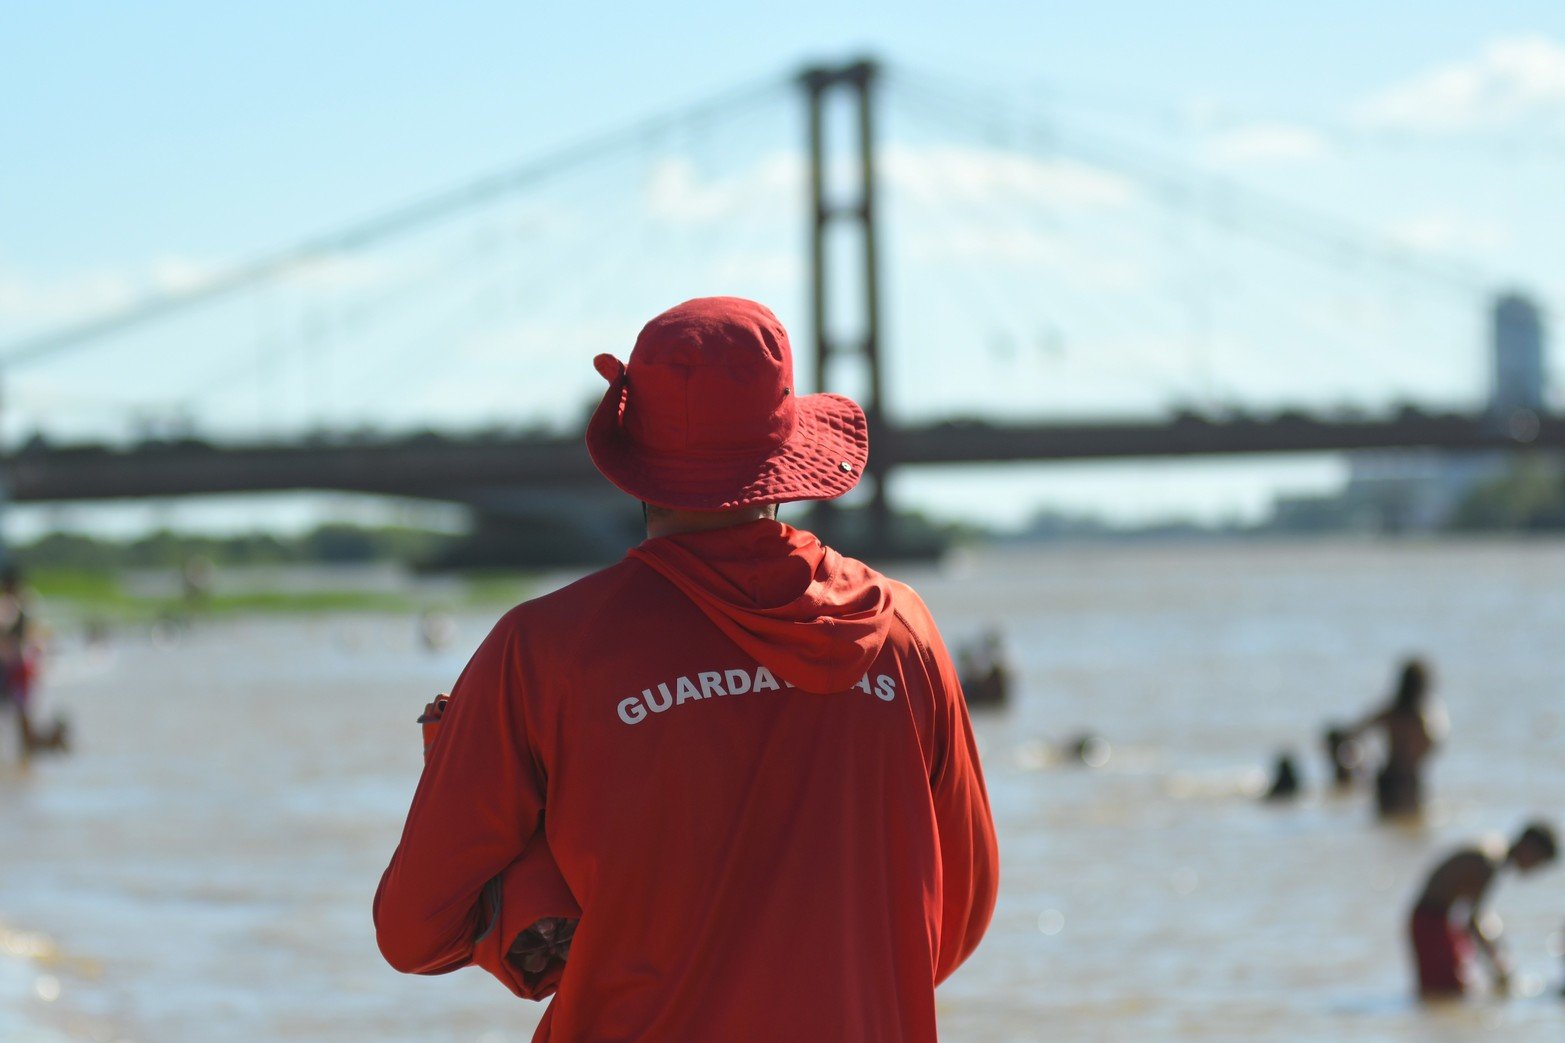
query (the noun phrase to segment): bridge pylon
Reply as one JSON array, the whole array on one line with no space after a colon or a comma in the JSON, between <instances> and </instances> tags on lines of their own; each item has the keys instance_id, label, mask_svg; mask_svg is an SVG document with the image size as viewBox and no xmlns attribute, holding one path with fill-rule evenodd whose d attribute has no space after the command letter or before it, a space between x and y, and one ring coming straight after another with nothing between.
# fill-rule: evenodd
<instances>
[{"instance_id":1,"label":"bridge pylon","mask_svg":"<svg viewBox=\"0 0 1565 1043\"><path fill-rule=\"evenodd\" d=\"M808 104L809 212L811 251L811 305L817 390L829 390L837 363L859 363L864 389L856 396L865 410L870 438L870 453L867 471L872 483L865 543L870 547L888 549L892 540L888 482L892 456L887 449L881 361L875 179L874 94L880 67L872 60L862 59L844 65L807 67L798 77ZM855 114L857 177L846 199L829 198L827 179L834 167L827 121L829 101L844 94ZM832 305L838 292L856 273L834 271L828 240L834 229L841 226L853 237L857 263L859 313L855 332L840 334ZM816 506L816 528L828 535L835 529L833 504L824 502Z\"/></svg>"}]
</instances>

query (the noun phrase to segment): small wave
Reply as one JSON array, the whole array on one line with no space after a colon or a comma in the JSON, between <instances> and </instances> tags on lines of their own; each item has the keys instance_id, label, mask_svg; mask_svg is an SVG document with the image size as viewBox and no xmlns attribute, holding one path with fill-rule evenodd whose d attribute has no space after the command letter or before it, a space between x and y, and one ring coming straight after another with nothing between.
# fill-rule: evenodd
<instances>
[{"instance_id":1,"label":"small wave","mask_svg":"<svg viewBox=\"0 0 1565 1043\"><path fill-rule=\"evenodd\" d=\"M51 1024L52 1009L67 988L62 979L79 981L101 977L102 969L96 961L66 953L54 940L39 932L20 930L0 922L0 1038L11 1043L69 1043L74 1037Z\"/></svg>"},{"instance_id":2,"label":"small wave","mask_svg":"<svg viewBox=\"0 0 1565 1043\"><path fill-rule=\"evenodd\" d=\"M1177 800L1238 798L1255 799L1266 793L1267 780L1265 772L1257 768L1198 771L1179 771L1172 774L1165 780L1164 788L1169 797Z\"/></svg>"}]
</instances>

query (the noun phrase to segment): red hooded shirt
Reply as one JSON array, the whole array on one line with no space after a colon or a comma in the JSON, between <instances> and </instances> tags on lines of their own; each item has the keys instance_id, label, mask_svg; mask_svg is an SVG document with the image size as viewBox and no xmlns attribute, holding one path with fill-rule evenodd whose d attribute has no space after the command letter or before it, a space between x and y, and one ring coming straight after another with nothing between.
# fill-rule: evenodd
<instances>
[{"instance_id":1,"label":"red hooded shirt","mask_svg":"<svg viewBox=\"0 0 1565 1043\"><path fill-rule=\"evenodd\" d=\"M992 913L997 879L996 841L973 736L954 668L928 611L911 589L825 547L812 534L761 520L722 530L649 539L619 563L510 611L484 641L459 679L374 906L382 954L401 971L439 973L477 962L524 996L555 994L534 1041L923 1043L936 1040L934 988L975 949ZM526 981L503 957L516 935L544 916L581 917L568 958L540 980Z\"/></svg>"}]
</instances>

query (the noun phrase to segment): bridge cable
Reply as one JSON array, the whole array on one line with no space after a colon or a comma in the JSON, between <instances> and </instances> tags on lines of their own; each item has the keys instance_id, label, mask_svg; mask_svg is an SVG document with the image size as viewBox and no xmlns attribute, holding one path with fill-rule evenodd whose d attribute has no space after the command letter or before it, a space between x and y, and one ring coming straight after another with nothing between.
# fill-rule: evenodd
<instances>
[{"instance_id":1,"label":"bridge cable","mask_svg":"<svg viewBox=\"0 0 1565 1043\"><path fill-rule=\"evenodd\" d=\"M978 211L972 199L963 207L932 205L920 211L945 241L954 244L960 243L959 221L987 228L1015 226L1015 213L989 197L987 211L1009 219L998 220ZM996 289L992 280L979 275L974 265L968 263L957 266L962 277L956 284L966 292L977 314L999 315L1012 314L1007 324L1031 325L1031 317L1018 308L1015 296ZM1146 333L1146 323L1136 324L1131 318L1113 309L1098 309L1084 295L1074 295L1071 302L1079 312L1083 307L1106 320L1108 325L1141 333ZM928 112L910 104L893 92L888 92L911 122L948 131L956 122L935 118ZM1090 355L1097 371L1132 372L1145 378L1148 374L1124 361L1103 368L1101 355ZM1062 304L1045 305L1045 324L1054 332L1061 330ZM1046 230L1057 235L1065 231L1056 216L1040 206ZM932 184L917 165L910 164L907 176L925 185ZM961 258L961 249L952 249L952 260ZM1036 201L1017 196L1017 201L1036 205ZM1080 352L1072 349L1069 354L1074 359L1082 359ZM1139 307L1139 298L1131 307Z\"/></svg>"},{"instance_id":2,"label":"bridge cable","mask_svg":"<svg viewBox=\"0 0 1565 1043\"><path fill-rule=\"evenodd\" d=\"M958 124L971 131L973 123L971 115L946 93L934 93L920 89L917 84L911 94L933 104L932 108L944 111L953 124ZM1167 179L1158 181L1162 191L1151 197L1164 209L1185 209L1170 202L1165 196L1182 197L1189 194L1182 185L1171 187ZM1285 252L1295 255L1301 260L1308 258L1313 266L1305 271L1319 273L1319 258L1301 253L1290 246ZM1371 251L1350 243L1354 253L1360 256L1371 255L1366 259L1384 261L1380 251ZM1429 274L1416 268L1410 271L1407 265L1397 264L1398 274L1404 276ZM1094 160L1091 165L1119 173L1124 169L1120 166L1104 164L1099 160ZM1234 231L1229 222L1222 222L1224 231ZM1272 238L1266 237L1262 241L1274 246L1278 245ZM1146 179L1138 175L1132 179L1144 184ZM1364 360L1361 356L1355 362L1362 368ZM1369 360L1372 367L1379 364L1377 358ZM1439 296L1442 302L1448 302L1449 298L1443 294ZM1472 289L1471 284L1463 281L1464 289ZM1312 316L1316 325L1320 325L1318 316ZM1441 277L1449 276L1449 272L1441 271ZM1241 226L1236 230L1245 231L1249 230ZM1235 285L1245 280L1235 280ZM1206 215L1210 221L1212 216Z\"/></svg>"},{"instance_id":3,"label":"bridge cable","mask_svg":"<svg viewBox=\"0 0 1565 1043\"><path fill-rule=\"evenodd\" d=\"M1335 340L1341 336L1342 331L1323 322L1313 309L1301 308L1299 301L1286 295L1275 294L1276 287L1268 284L1265 288L1272 290L1274 297L1284 300L1290 309L1298 310L1307 322L1326 332ZM1051 232L1062 234L1070 234L1066 224L1039 200L1023 193L1016 196L1016 203L1034 208L1045 214L1045 220ZM1230 288L1253 289L1263 281L1246 279L1235 272L1230 264L1224 263L1220 269L1225 275L1224 285ZM971 129L967 121L951 117L947 119L936 119L934 115L909 106L909 111L925 118L929 124L948 130L960 124L963 129ZM1119 222L1110 221L1095 224L1092 239L1099 242L1109 230L1124 231ZM1112 321L1108 325L1125 326L1126 316L1103 309L1102 316L1120 320ZM1355 353L1352 357L1355 369L1364 369L1364 360ZM1372 356L1368 361L1371 368L1379 368L1380 364L1378 357ZM1183 294L1189 292L1173 285L1169 290ZM1187 331L1176 335L1176 339L1184 339L1190 335ZM1084 302L1087 298L1079 296L1073 299L1078 305ZM1392 376L1392 371L1387 367L1382 374L1388 377ZM1363 345L1353 344L1353 349L1356 353ZM1164 213L1161 220L1168 221L1171 215ZM1138 327L1136 332L1143 333L1147 331ZM1123 366L1112 367L1122 370ZM1213 386L1209 391L1217 390Z\"/></svg>"},{"instance_id":4,"label":"bridge cable","mask_svg":"<svg viewBox=\"0 0 1565 1043\"><path fill-rule=\"evenodd\" d=\"M1190 335L1188 330L1175 328L1174 322L1160 310L1145 308L1145 300L1140 294L1125 298L1118 307L1103 307L1096 304L1091 294L1069 294L1069 302L1075 311L1129 337L1127 343L1152 371L1160 370L1174 379L1177 391L1188 395L1195 389L1185 386L1190 379L1189 374L1169 373L1163 355L1154 355L1140 344L1150 330L1162 330L1171 340L1187 340ZM1073 234L1066 217L1041 201L1022 192L1012 192L1009 199L1040 216L1043 228L1052 237L1060 241ZM927 126L946 131L956 129L971 131L970 122L949 113L927 110L898 97L910 118ZM990 197L986 210L1000 220L986 218L970 201L965 210L968 219L989 227L1016 226L1015 211L1009 204L1003 208ZM1090 360L1100 364L1091 368L1100 375L1133 373L1146 378L1150 373L1123 360L1104 366L1102 356L1094 353ZM1106 227L1120 228L1117 222L1095 224L1092 239L1101 240Z\"/></svg>"},{"instance_id":5,"label":"bridge cable","mask_svg":"<svg viewBox=\"0 0 1565 1043\"><path fill-rule=\"evenodd\" d=\"M1496 280L1473 263L1424 259L1373 235L1350 221L1257 191L1223 177L1160 159L1102 136L1076 130L1064 132L1040 113L1007 113L1005 100L990 93L954 85L940 78L898 66L896 76L905 89L961 113L968 120L1002 130L1009 129L1014 118L1032 122L1025 124L1047 136L1057 150L1158 189L1155 197L1222 198L1236 211L1247 210L1252 216L1246 221L1230 214L1233 227L1282 249L1300 253L1299 245L1288 241L1285 233L1336 256L1345 250L1446 287L1490 295ZM1258 219L1264 217L1285 235L1266 231Z\"/></svg>"}]
</instances>

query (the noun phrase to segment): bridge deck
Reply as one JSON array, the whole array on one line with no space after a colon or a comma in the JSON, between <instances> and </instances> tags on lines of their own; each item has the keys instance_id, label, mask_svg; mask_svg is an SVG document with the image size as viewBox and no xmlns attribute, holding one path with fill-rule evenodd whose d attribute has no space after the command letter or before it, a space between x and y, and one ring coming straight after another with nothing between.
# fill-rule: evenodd
<instances>
[{"instance_id":1,"label":"bridge deck","mask_svg":"<svg viewBox=\"0 0 1565 1043\"><path fill-rule=\"evenodd\" d=\"M577 488L602 486L580 438L530 436L453 438L424 435L350 444L269 444L215 445L193 440L122 447L33 445L5 459L13 501L54 502L296 490L338 490L472 502L472 491L509 487ZM1219 420L1191 417L1155 422L1006 425L961 421L897 428L878 434L871 449L883 463L903 465L1324 452L1417 447L1451 450L1514 449L1523 446L1565 448L1565 418L1520 416L1507 434L1485 416L1405 414L1393 418L1341 421L1286 414L1266 419L1239 417Z\"/></svg>"}]
</instances>

